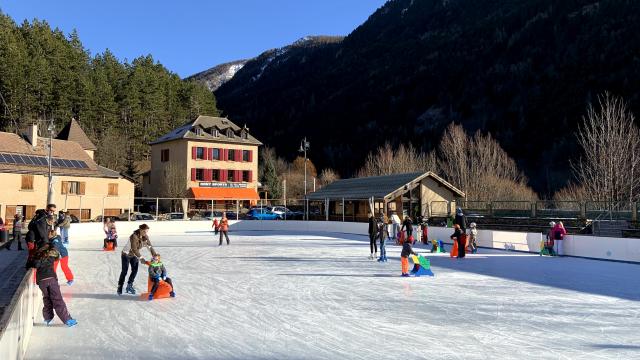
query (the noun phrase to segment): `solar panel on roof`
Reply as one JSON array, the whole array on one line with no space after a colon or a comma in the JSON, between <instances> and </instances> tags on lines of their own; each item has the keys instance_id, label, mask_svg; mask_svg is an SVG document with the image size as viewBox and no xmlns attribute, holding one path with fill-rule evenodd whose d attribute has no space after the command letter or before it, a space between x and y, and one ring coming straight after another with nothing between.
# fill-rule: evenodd
<instances>
[{"instance_id":1,"label":"solar panel on roof","mask_svg":"<svg viewBox=\"0 0 640 360\"><path fill-rule=\"evenodd\" d=\"M52 165L56 167L63 167L63 163L62 165L59 160L60 159L54 158L52 160Z\"/></svg>"},{"instance_id":2,"label":"solar panel on roof","mask_svg":"<svg viewBox=\"0 0 640 360\"><path fill-rule=\"evenodd\" d=\"M0 155L0 163L6 163L7 161L5 159L3 154L1 152Z\"/></svg>"},{"instance_id":3,"label":"solar panel on roof","mask_svg":"<svg viewBox=\"0 0 640 360\"><path fill-rule=\"evenodd\" d=\"M34 157L38 163L38 165L45 166L49 165L47 159L43 157L37 156L38 157Z\"/></svg>"},{"instance_id":4,"label":"solar panel on roof","mask_svg":"<svg viewBox=\"0 0 640 360\"><path fill-rule=\"evenodd\" d=\"M77 161L80 163L80 167L83 168L88 168L88 164L87 166L86 162L82 161Z\"/></svg>"},{"instance_id":5,"label":"solar panel on roof","mask_svg":"<svg viewBox=\"0 0 640 360\"><path fill-rule=\"evenodd\" d=\"M25 164L25 160L19 155L13 155L13 157L17 164Z\"/></svg>"},{"instance_id":6,"label":"solar panel on roof","mask_svg":"<svg viewBox=\"0 0 640 360\"><path fill-rule=\"evenodd\" d=\"M15 164L15 160L14 160L12 155L10 154L6 154L4 155L7 162L7 163L14 164Z\"/></svg>"},{"instance_id":7,"label":"solar panel on roof","mask_svg":"<svg viewBox=\"0 0 640 360\"><path fill-rule=\"evenodd\" d=\"M70 160L64 159L60 159L63 163L65 166L66 167L72 168L74 167Z\"/></svg>"},{"instance_id":8,"label":"solar panel on roof","mask_svg":"<svg viewBox=\"0 0 640 360\"><path fill-rule=\"evenodd\" d=\"M32 158L34 157L26 155L28 156L23 156L23 157L28 165L37 165L37 163L35 159Z\"/></svg>"},{"instance_id":9,"label":"solar panel on roof","mask_svg":"<svg viewBox=\"0 0 640 360\"><path fill-rule=\"evenodd\" d=\"M69 160L72 164L74 168L81 168L80 163L76 160Z\"/></svg>"}]
</instances>

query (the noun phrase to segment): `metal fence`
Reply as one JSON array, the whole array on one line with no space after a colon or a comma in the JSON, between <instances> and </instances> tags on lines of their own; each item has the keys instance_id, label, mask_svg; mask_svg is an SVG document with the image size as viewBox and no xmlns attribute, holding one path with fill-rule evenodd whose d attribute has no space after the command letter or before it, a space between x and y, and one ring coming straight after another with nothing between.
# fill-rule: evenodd
<instances>
[{"instance_id":1,"label":"metal fence","mask_svg":"<svg viewBox=\"0 0 640 360\"><path fill-rule=\"evenodd\" d=\"M159 198L104 196L100 197L77 195L66 195L55 200L59 209L66 209L80 221L101 221L105 216L125 220L175 220L179 219L206 220L221 216L224 211L229 219L255 219L254 213L258 215L276 213L277 220L310 220L360 222L366 221L372 205L366 200L359 199L319 200L297 199L233 199ZM465 200L455 203L444 201L434 201L421 204L422 213L429 217L449 217L455 213L455 207L461 207L467 216L505 218L526 218L626 220L638 221L638 203L630 202L556 201L473 201ZM382 203L375 202L373 211L378 214L382 209ZM274 217L265 215L264 219Z\"/></svg>"}]
</instances>

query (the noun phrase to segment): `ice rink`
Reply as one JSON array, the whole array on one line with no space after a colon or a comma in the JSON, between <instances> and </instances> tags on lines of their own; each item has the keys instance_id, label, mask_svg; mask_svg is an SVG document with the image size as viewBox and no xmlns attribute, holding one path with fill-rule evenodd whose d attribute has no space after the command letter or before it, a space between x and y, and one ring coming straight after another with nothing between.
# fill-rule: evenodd
<instances>
[{"instance_id":1,"label":"ice rink","mask_svg":"<svg viewBox=\"0 0 640 360\"><path fill-rule=\"evenodd\" d=\"M460 359L640 359L640 265L571 258L551 258L519 253L484 250L463 260L450 259L446 254L431 255L424 249L416 249L431 258L434 277L400 278L399 246L388 246L389 263L369 261L368 239L362 236L339 234L303 234L247 231L231 233L231 246L218 247L211 232L195 232L184 235L149 235L174 282L177 298L142 302L138 296L116 295L117 280L121 267L120 252L101 252L102 240L70 241L70 265L76 276L76 284L69 288L60 269L58 275L71 315L80 322L75 328L66 328L56 316L55 326L45 327L38 316L27 354L28 359ZM138 293L146 291L147 267L141 265L135 284Z\"/></svg>"}]
</instances>

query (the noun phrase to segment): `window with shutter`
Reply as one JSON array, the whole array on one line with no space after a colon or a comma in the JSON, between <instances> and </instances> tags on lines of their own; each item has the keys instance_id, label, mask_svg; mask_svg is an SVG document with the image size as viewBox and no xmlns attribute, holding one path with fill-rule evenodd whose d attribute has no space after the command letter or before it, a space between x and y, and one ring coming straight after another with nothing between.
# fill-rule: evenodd
<instances>
[{"instance_id":1,"label":"window with shutter","mask_svg":"<svg viewBox=\"0 0 640 360\"><path fill-rule=\"evenodd\" d=\"M118 194L118 184L116 183L111 183L109 184L108 185L108 196L117 196Z\"/></svg>"},{"instance_id":2,"label":"window with shutter","mask_svg":"<svg viewBox=\"0 0 640 360\"><path fill-rule=\"evenodd\" d=\"M79 185L79 190L78 195L85 195L86 185L86 183L84 182L80 182Z\"/></svg>"},{"instance_id":3,"label":"window with shutter","mask_svg":"<svg viewBox=\"0 0 640 360\"><path fill-rule=\"evenodd\" d=\"M197 157L197 147L192 147L192 159L194 159L194 161Z\"/></svg>"},{"instance_id":4,"label":"window with shutter","mask_svg":"<svg viewBox=\"0 0 640 360\"><path fill-rule=\"evenodd\" d=\"M193 168L191 170L191 181L196 181L196 170L197 169Z\"/></svg>"},{"instance_id":5,"label":"window with shutter","mask_svg":"<svg viewBox=\"0 0 640 360\"><path fill-rule=\"evenodd\" d=\"M21 188L21 190L33 190L34 175L22 175Z\"/></svg>"},{"instance_id":6,"label":"window with shutter","mask_svg":"<svg viewBox=\"0 0 640 360\"><path fill-rule=\"evenodd\" d=\"M64 181L62 181L61 184L61 194L68 194L69 190L69 186L68 182Z\"/></svg>"}]
</instances>

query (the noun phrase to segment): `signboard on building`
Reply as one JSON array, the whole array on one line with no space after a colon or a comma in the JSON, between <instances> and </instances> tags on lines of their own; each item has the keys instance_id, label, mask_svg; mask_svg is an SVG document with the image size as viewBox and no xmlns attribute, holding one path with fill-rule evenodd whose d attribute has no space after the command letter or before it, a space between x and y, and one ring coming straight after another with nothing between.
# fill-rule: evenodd
<instances>
[{"instance_id":1,"label":"signboard on building","mask_svg":"<svg viewBox=\"0 0 640 360\"><path fill-rule=\"evenodd\" d=\"M212 182L199 182L199 187L218 188L247 188L247 183L232 183Z\"/></svg>"}]
</instances>

